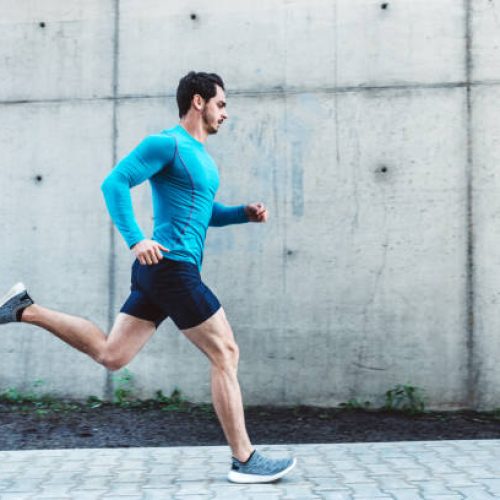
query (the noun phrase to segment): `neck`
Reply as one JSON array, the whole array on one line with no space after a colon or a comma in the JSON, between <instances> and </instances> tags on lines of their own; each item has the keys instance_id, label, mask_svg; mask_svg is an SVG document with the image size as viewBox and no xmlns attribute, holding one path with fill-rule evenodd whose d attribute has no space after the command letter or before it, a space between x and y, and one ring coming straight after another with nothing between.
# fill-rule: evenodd
<instances>
[{"instance_id":1,"label":"neck","mask_svg":"<svg viewBox=\"0 0 500 500\"><path fill-rule=\"evenodd\" d=\"M192 136L201 143L205 143L207 139L208 135L202 124L201 120L195 118L188 114L180 120L180 125Z\"/></svg>"}]
</instances>

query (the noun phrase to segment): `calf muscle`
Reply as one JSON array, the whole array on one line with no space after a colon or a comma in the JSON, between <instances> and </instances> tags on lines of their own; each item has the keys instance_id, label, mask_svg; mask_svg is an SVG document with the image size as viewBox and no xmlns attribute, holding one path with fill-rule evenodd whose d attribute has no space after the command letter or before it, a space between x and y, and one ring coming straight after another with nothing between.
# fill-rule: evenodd
<instances>
[{"instance_id":1,"label":"calf muscle","mask_svg":"<svg viewBox=\"0 0 500 500\"><path fill-rule=\"evenodd\" d=\"M50 332L66 343L89 356L97 362L112 370L119 369L129 362L140 350L153 334L155 330L154 323L121 313L117 317L113 327L108 337L97 325L86 319L46 308L34 303L24 310L21 321L25 323L36 325Z\"/></svg>"}]
</instances>

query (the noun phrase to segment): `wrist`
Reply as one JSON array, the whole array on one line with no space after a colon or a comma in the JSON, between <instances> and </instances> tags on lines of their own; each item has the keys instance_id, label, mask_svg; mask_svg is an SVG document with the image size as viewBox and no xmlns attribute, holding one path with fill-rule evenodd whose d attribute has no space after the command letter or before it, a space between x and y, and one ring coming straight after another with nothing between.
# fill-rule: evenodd
<instances>
[{"instance_id":1,"label":"wrist","mask_svg":"<svg viewBox=\"0 0 500 500\"><path fill-rule=\"evenodd\" d=\"M133 250L137 245L143 241L145 240L143 239L138 241L137 241L131 245L129 247L130 250Z\"/></svg>"},{"instance_id":2,"label":"wrist","mask_svg":"<svg viewBox=\"0 0 500 500\"><path fill-rule=\"evenodd\" d=\"M248 222L250 219L250 213L249 206L247 205L243 205L242 207L244 216Z\"/></svg>"}]
</instances>

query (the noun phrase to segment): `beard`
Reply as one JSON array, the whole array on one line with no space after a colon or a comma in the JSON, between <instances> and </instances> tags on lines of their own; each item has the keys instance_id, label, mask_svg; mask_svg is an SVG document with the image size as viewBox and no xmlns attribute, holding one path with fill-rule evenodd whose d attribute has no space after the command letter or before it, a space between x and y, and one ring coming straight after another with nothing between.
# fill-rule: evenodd
<instances>
[{"instance_id":1,"label":"beard","mask_svg":"<svg viewBox=\"0 0 500 500\"><path fill-rule=\"evenodd\" d=\"M208 113L206 109L202 112L202 117L205 129L209 135L217 134L218 130L218 125L219 125L216 119Z\"/></svg>"}]
</instances>

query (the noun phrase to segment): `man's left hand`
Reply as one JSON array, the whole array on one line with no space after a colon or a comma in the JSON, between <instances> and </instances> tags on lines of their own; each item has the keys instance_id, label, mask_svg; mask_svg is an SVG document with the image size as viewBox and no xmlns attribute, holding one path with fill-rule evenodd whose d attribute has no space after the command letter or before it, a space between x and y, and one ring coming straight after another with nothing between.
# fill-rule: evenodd
<instances>
[{"instance_id":1,"label":"man's left hand","mask_svg":"<svg viewBox=\"0 0 500 500\"><path fill-rule=\"evenodd\" d=\"M245 212L248 218L249 222L266 222L269 216L268 211L264 204L259 202L259 203L250 204L245 207Z\"/></svg>"}]
</instances>

